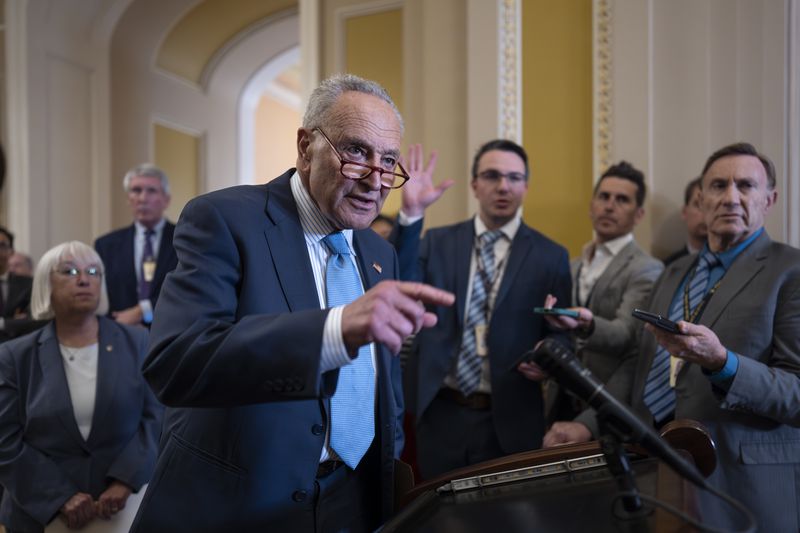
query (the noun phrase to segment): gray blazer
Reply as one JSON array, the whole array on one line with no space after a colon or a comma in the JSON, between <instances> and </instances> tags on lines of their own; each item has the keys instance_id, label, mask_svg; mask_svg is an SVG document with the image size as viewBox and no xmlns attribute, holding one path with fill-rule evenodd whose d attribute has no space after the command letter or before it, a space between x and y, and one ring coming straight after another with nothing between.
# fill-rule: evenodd
<instances>
[{"instance_id":1,"label":"gray blazer","mask_svg":"<svg viewBox=\"0 0 800 533\"><path fill-rule=\"evenodd\" d=\"M121 481L136 491L149 480L155 461L162 409L142 377L140 367L146 349L147 335L143 329L125 326L99 316L99 349L95 407L91 432L87 440L82 438L75 420L54 323L49 324L40 330L0 345L0 481L5 488L0 509L0 522L12 530L39 531L56 516L61 506L77 492L87 492L96 499L113 479Z\"/></svg>"},{"instance_id":2,"label":"gray blazer","mask_svg":"<svg viewBox=\"0 0 800 533\"><path fill-rule=\"evenodd\" d=\"M663 264L642 250L635 241L631 241L616 255L596 282L587 303L594 316L595 330L587 339L576 339L577 353L585 365L600 381L607 382L617 372L616 388L611 392L621 400L628 403L633 382L634 366L626 362L637 356L642 327L641 323L630 315L633 309L646 307L655 281L663 270ZM548 386L548 420L552 422L562 419L572 419L583 405L569 396L553 381ZM581 259L571 261L573 285L572 304L577 305L578 278ZM596 426L592 409L579 413L575 419L592 428Z\"/></svg>"},{"instance_id":3,"label":"gray blazer","mask_svg":"<svg viewBox=\"0 0 800 533\"><path fill-rule=\"evenodd\" d=\"M586 339L577 341L578 351L584 363L599 380L607 381L620 365L623 360L636 356L642 327L641 322L631 316L632 309L646 307L654 283L663 270L663 264L642 250L635 241L631 241L616 255L595 284L586 307L590 309L594 315L595 327L594 332ZM579 258L571 263L573 282L573 303L577 305L578 268L582 262Z\"/></svg>"},{"instance_id":4,"label":"gray blazer","mask_svg":"<svg viewBox=\"0 0 800 533\"><path fill-rule=\"evenodd\" d=\"M725 347L739 355L738 371L727 393L713 386L697 365L685 364L678 375L676 389L676 418L690 418L700 421L709 429L716 443L719 465L708 481L743 502L759 519L759 531L799 531L800 522L800 250L771 241L765 231L738 257L724 277L699 322L713 330ZM654 312L666 313L679 284L694 263L696 256L687 256L670 265L655 285L651 306ZM656 348L654 336L644 332L633 391L633 405L644 418L651 419L643 401L643 390ZM742 518L717 499L700 491L700 507L704 518L718 527L731 527L742 524Z\"/></svg>"}]
</instances>

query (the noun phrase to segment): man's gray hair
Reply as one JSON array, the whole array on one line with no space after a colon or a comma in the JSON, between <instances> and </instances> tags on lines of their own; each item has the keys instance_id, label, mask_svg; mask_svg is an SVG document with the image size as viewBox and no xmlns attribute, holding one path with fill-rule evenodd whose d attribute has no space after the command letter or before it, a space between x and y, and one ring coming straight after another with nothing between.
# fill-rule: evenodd
<instances>
[{"instance_id":1,"label":"man's gray hair","mask_svg":"<svg viewBox=\"0 0 800 533\"><path fill-rule=\"evenodd\" d=\"M352 74L337 74L326 79L312 92L303 119L303 127L310 130L325 124L329 110L340 96L346 92L358 92L374 96L389 104L397 117L402 132L404 126L401 114L386 90L376 82L362 78Z\"/></svg>"},{"instance_id":2,"label":"man's gray hair","mask_svg":"<svg viewBox=\"0 0 800 533\"><path fill-rule=\"evenodd\" d=\"M149 163L143 163L129 170L125 175L123 179L123 185L125 192L129 192L130 188L130 183L133 178L139 176L158 178L160 181L163 192L169 196L170 192L169 182L166 173L162 170L154 165Z\"/></svg>"}]
</instances>

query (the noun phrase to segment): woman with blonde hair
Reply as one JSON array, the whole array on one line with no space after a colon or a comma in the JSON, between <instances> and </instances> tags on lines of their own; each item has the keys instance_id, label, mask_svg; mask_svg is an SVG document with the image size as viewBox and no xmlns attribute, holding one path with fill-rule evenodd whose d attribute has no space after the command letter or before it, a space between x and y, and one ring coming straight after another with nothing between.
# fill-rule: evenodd
<instances>
[{"instance_id":1,"label":"woman with blonde hair","mask_svg":"<svg viewBox=\"0 0 800 533\"><path fill-rule=\"evenodd\" d=\"M139 371L146 351L147 334L144 329L125 326L104 317L108 307L102 261L92 248L76 240L58 245L45 253L34 272L31 307L35 319L53 319L42 329L0 345L0 482L6 488L0 507L0 520L10 532L40 532L57 516L71 529L81 528L97 519L111 519L124 507L129 496L149 480L155 460L162 410Z\"/></svg>"}]
</instances>

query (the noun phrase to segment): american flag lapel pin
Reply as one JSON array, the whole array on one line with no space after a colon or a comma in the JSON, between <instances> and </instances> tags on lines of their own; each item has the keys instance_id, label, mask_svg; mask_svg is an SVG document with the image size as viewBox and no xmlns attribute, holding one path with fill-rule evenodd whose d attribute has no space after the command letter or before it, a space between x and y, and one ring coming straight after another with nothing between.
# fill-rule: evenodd
<instances>
[{"instance_id":1,"label":"american flag lapel pin","mask_svg":"<svg viewBox=\"0 0 800 533\"><path fill-rule=\"evenodd\" d=\"M374 262L373 261L372 266L379 274L382 273L382 269L381 265L376 262Z\"/></svg>"}]
</instances>

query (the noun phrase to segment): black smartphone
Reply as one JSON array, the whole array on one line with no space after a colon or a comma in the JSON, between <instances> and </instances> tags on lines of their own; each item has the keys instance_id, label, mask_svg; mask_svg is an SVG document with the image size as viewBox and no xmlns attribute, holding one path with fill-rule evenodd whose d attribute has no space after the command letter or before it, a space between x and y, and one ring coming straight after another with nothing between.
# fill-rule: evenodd
<instances>
[{"instance_id":1,"label":"black smartphone","mask_svg":"<svg viewBox=\"0 0 800 533\"><path fill-rule=\"evenodd\" d=\"M554 307L550 308L540 307L535 307L534 310L535 313L543 314L567 316L576 319L580 316L578 311L570 309Z\"/></svg>"},{"instance_id":2,"label":"black smartphone","mask_svg":"<svg viewBox=\"0 0 800 533\"><path fill-rule=\"evenodd\" d=\"M635 308L632 312L632 316L638 319L649 323L668 332L678 334L682 334L676 323L657 314Z\"/></svg>"}]
</instances>

